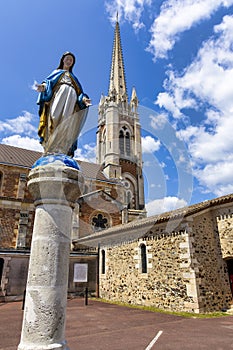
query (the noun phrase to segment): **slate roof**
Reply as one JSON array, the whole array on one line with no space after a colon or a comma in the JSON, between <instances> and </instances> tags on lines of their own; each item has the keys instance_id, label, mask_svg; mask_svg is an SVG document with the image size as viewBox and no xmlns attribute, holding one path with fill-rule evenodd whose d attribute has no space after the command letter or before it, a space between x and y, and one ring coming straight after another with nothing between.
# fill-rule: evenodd
<instances>
[{"instance_id":1,"label":"slate roof","mask_svg":"<svg viewBox=\"0 0 233 350\"><path fill-rule=\"evenodd\" d=\"M218 205L230 203L233 207L233 194L229 194L224 196L188 206L168 212L163 213L145 218L139 219L126 224L114 226L107 229L91 235L78 239L77 242L84 245L97 247L100 243L103 245L116 245L120 244L124 242L130 242L135 241L143 237L153 236L153 232L150 232L154 225L158 223L167 222L170 220L183 220L183 218L189 217L189 216L210 208L213 208Z\"/></svg>"},{"instance_id":2,"label":"slate roof","mask_svg":"<svg viewBox=\"0 0 233 350\"><path fill-rule=\"evenodd\" d=\"M109 180L104 174L101 168L100 164L92 163L84 161L78 160L78 164L79 164L82 171L86 179L87 178L92 179L96 179L101 181L116 182L116 181Z\"/></svg>"},{"instance_id":3,"label":"slate roof","mask_svg":"<svg viewBox=\"0 0 233 350\"><path fill-rule=\"evenodd\" d=\"M30 169L37 159L43 156L41 152L34 151L22 148L7 145L3 144L0 144L0 164L4 165L15 166ZM89 179L94 179L107 182L115 183L115 181L108 179L103 173L99 164L92 163L78 160L79 164L84 176Z\"/></svg>"},{"instance_id":4,"label":"slate roof","mask_svg":"<svg viewBox=\"0 0 233 350\"><path fill-rule=\"evenodd\" d=\"M38 152L34 151L7 145L3 144L0 144L0 164L23 167L30 169L36 160L41 157L41 152Z\"/></svg>"},{"instance_id":5,"label":"slate roof","mask_svg":"<svg viewBox=\"0 0 233 350\"><path fill-rule=\"evenodd\" d=\"M114 198L108 193L102 189L101 189L86 193L79 197L78 202L80 203L84 200L89 197L94 196L99 194L100 195L102 194L108 198L111 202L116 204L120 209L121 210L122 210L124 206L123 206L122 202L121 202Z\"/></svg>"}]
</instances>

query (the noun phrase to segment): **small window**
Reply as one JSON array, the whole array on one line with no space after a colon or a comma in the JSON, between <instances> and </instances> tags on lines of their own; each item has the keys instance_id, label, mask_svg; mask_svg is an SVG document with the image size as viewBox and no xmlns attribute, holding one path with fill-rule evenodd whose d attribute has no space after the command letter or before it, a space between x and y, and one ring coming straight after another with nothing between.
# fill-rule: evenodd
<instances>
[{"instance_id":1,"label":"small window","mask_svg":"<svg viewBox=\"0 0 233 350\"><path fill-rule=\"evenodd\" d=\"M23 223L23 225L27 225L28 223L29 217L29 213L27 212L20 212L20 217L19 222L22 226Z\"/></svg>"},{"instance_id":2,"label":"small window","mask_svg":"<svg viewBox=\"0 0 233 350\"><path fill-rule=\"evenodd\" d=\"M0 170L0 194L1 196L2 189L3 175L3 174Z\"/></svg>"},{"instance_id":3,"label":"small window","mask_svg":"<svg viewBox=\"0 0 233 350\"><path fill-rule=\"evenodd\" d=\"M20 176L20 180L22 181L26 181L27 177L26 173L21 173Z\"/></svg>"},{"instance_id":4,"label":"small window","mask_svg":"<svg viewBox=\"0 0 233 350\"><path fill-rule=\"evenodd\" d=\"M26 246L26 239L28 231L28 230L29 212L22 212L24 211L20 212L20 215L18 229L17 246L17 248L25 248Z\"/></svg>"},{"instance_id":5,"label":"small window","mask_svg":"<svg viewBox=\"0 0 233 350\"><path fill-rule=\"evenodd\" d=\"M106 152L106 129L103 134L102 143L102 147L103 153L105 156Z\"/></svg>"},{"instance_id":6,"label":"small window","mask_svg":"<svg viewBox=\"0 0 233 350\"><path fill-rule=\"evenodd\" d=\"M2 258L0 258L0 285L1 287L1 282L3 273L4 261L4 259Z\"/></svg>"},{"instance_id":7,"label":"small window","mask_svg":"<svg viewBox=\"0 0 233 350\"><path fill-rule=\"evenodd\" d=\"M105 250L102 250L101 253L101 263L102 261L101 269L101 273L104 274L105 274L106 269L105 268L106 261L105 256Z\"/></svg>"},{"instance_id":8,"label":"small window","mask_svg":"<svg viewBox=\"0 0 233 350\"><path fill-rule=\"evenodd\" d=\"M127 195L126 193L127 199L126 197L127 205L128 209L133 209L131 208L132 206L132 195L131 191L127 191Z\"/></svg>"},{"instance_id":9,"label":"small window","mask_svg":"<svg viewBox=\"0 0 233 350\"><path fill-rule=\"evenodd\" d=\"M21 173L19 176L18 190L17 194L17 198L23 199L24 198L25 190L26 183L27 177L26 173Z\"/></svg>"},{"instance_id":10,"label":"small window","mask_svg":"<svg viewBox=\"0 0 233 350\"><path fill-rule=\"evenodd\" d=\"M142 243L140 247L141 251L141 272L143 273L147 273L147 253L146 246L143 242L143 245Z\"/></svg>"},{"instance_id":11,"label":"small window","mask_svg":"<svg viewBox=\"0 0 233 350\"><path fill-rule=\"evenodd\" d=\"M109 227L108 220L107 218L102 215L104 214L100 214L101 213L97 214L97 215L93 217L92 221L92 225L95 231L99 231L105 229Z\"/></svg>"}]
</instances>

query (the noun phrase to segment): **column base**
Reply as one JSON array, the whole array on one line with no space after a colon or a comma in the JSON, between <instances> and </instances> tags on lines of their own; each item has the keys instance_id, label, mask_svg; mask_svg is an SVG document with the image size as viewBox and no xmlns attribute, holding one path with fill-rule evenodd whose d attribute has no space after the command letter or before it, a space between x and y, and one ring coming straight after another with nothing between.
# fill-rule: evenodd
<instances>
[{"instance_id":1,"label":"column base","mask_svg":"<svg viewBox=\"0 0 233 350\"><path fill-rule=\"evenodd\" d=\"M18 349L19 350L70 350L68 346L66 341L65 341L61 343L60 344L56 343L46 345L32 344L19 344Z\"/></svg>"}]
</instances>

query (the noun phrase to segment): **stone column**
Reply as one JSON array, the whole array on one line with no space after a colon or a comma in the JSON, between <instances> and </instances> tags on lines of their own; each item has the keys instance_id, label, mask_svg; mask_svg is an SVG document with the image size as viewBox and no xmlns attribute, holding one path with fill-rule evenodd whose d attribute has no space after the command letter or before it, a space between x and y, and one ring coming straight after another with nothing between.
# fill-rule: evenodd
<instances>
[{"instance_id":1,"label":"stone column","mask_svg":"<svg viewBox=\"0 0 233 350\"><path fill-rule=\"evenodd\" d=\"M54 163L36 167L30 172L28 186L35 200L36 210L31 249L24 314L20 345L19 343L18 350L36 350L61 349L65 350L69 349L66 343L65 336L65 324L69 262L72 219L72 210L75 202L81 193L83 182L83 178L79 170L63 165L58 165Z\"/></svg>"}]
</instances>

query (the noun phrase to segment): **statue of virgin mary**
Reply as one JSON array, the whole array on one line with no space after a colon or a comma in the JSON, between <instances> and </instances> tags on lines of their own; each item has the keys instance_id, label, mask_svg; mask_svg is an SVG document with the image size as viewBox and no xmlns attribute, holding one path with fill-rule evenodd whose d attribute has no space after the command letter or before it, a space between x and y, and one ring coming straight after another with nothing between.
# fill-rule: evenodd
<instances>
[{"instance_id":1,"label":"statue of virgin mary","mask_svg":"<svg viewBox=\"0 0 233 350\"><path fill-rule=\"evenodd\" d=\"M44 154L64 154L72 157L74 156L74 152L77 148L77 139L84 124L87 116L88 108L91 104L89 97L85 94L79 81L72 71L75 61L75 56L70 52L65 52L61 58L58 68L51 73L41 84L37 84L37 90L39 93L38 100L40 120L38 131L40 142L44 149Z\"/></svg>"}]
</instances>

